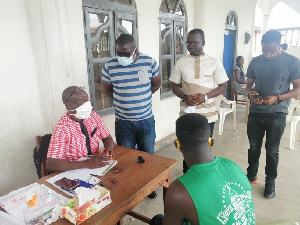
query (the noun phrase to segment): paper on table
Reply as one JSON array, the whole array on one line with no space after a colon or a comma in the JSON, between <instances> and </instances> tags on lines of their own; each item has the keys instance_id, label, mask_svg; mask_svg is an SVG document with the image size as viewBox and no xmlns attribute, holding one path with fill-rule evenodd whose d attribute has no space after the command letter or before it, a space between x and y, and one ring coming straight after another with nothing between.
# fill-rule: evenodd
<instances>
[{"instance_id":1,"label":"paper on table","mask_svg":"<svg viewBox=\"0 0 300 225\"><path fill-rule=\"evenodd\" d=\"M56 181L61 179L65 177L72 180L79 179L87 183L95 185L96 184L100 182L100 179L90 175L90 174L85 172L84 169L76 169L78 170L74 170L66 171L50 178L46 180L48 182L59 189L60 190L69 195L73 197L77 196L76 195L74 191L72 194L72 192L65 190L55 184Z\"/></svg>"},{"instance_id":2,"label":"paper on table","mask_svg":"<svg viewBox=\"0 0 300 225\"><path fill-rule=\"evenodd\" d=\"M76 195L73 190L72 192L68 191L61 188L55 184L56 181L61 179L65 177L72 180L79 179L91 184L96 184L100 182L100 179L97 178L91 175L101 176L105 175L113 166L117 164L117 163L116 159L115 161L111 160L111 162L109 165L99 168L92 169L88 169L84 168L80 169L66 171L50 178L46 180L48 182L70 196L75 197Z\"/></svg>"},{"instance_id":3,"label":"paper on table","mask_svg":"<svg viewBox=\"0 0 300 225\"><path fill-rule=\"evenodd\" d=\"M42 207L43 213L47 212L55 207L55 205L64 203L68 201L69 200L65 197L59 194L54 191L51 192L52 198L51 196L51 201L47 201L48 192L49 188L42 184L43 185L41 185L37 183L33 183L33 184L27 186L19 189L12 192L7 195L0 197L0 206L8 213L18 219L24 221L23 212L27 207L26 201L26 197L25 196L27 192L31 192L37 195L37 205L41 207Z\"/></svg>"},{"instance_id":4,"label":"paper on table","mask_svg":"<svg viewBox=\"0 0 300 225\"><path fill-rule=\"evenodd\" d=\"M0 212L0 225L23 225L23 224L25 225L25 222L16 218L9 214L5 212L1 211Z\"/></svg>"}]
</instances>

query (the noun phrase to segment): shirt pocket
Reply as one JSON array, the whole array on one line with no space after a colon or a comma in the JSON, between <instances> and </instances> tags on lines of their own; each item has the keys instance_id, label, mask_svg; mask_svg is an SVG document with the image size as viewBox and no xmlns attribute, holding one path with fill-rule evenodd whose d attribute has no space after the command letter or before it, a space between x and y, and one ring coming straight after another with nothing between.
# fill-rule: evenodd
<instances>
[{"instance_id":1,"label":"shirt pocket","mask_svg":"<svg viewBox=\"0 0 300 225\"><path fill-rule=\"evenodd\" d=\"M145 70L142 70L138 71L138 77L139 83L143 84L148 83L149 83L150 79L149 78L151 77L151 73L148 72L150 71Z\"/></svg>"}]
</instances>

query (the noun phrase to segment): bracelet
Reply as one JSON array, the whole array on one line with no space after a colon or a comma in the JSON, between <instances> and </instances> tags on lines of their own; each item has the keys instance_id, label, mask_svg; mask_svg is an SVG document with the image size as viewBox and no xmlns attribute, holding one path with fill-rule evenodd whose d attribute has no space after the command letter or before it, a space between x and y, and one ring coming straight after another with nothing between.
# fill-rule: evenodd
<instances>
[{"instance_id":1,"label":"bracelet","mask_svg":"<svg viewBox=\"0 0 300 225\"><path fill-rule=\"evenodd\" d=\"M251 99L250 94L252 91L250 91L247 93L247 97L250 99Z\"/></svg>"},{"instance_id":2,"label":"bracelet","mask_svg":"<svg viewBox=\"0 0 300 225\"><path fill-rule=\"evenodd\" d=\"M278 104L283 101L279 99L281 98L280 97L277 93L277 100L276 104Z\"/></svg>"},{"instance_id":3,"label":"bracelet","mask_svg":"<svg viewBox=\"0 0 300 225\"><path fill-rule=\"evenodd\" d=\"M181 98L182 102L184 102L184 98L188 95L184 94L183 98L182 99Z\"/></svg>"}]
</instances>

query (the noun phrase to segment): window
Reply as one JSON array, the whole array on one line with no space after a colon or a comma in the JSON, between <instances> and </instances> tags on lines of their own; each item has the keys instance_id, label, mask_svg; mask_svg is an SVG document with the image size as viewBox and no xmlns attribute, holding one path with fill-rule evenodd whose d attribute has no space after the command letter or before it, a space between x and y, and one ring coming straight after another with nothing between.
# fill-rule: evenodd
<instances>
[{"instance_id":1,"label":"window","mask_svg":"<svg viewBox=\"0 0 300 225\"><path fill-rule=\"evenodd\" d=\"M133 0L83 0L84 22L87 57L89 82L90 96L93 107L98 113L102 114L113 113L113 107L112 98L105 95L101 85L101 72L102 68L106 62L115 56L115 41L122 33L132 34L137 42L136 17L136 8Z\"/></svg>"},{"instance_id":2,"label":"window","mask_svg":"<svg viewBox=\"0 0 300 225\"><path fill-rule=\"evenodd\" d=\"M182 0L162 0L160 8L159 16L160 26L160 62L162 79L161 90L161 99L169 96L172 94L171 89L171 82L169 81L169 77L174 66L177 60L186 54L186 48L185 44L186 36L186 20L185 7Z\"/></svg>"}]
</instances>

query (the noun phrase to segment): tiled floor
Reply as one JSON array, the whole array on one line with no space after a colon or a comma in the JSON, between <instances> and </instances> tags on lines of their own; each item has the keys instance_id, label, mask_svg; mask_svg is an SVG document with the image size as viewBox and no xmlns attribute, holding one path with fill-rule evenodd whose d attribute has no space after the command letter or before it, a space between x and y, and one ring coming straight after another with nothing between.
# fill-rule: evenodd
<instances>
[{"instance_id":1,"label":"tiled floor","mask_svg":"<svg viewBox=\"0 0 300 225\"><path fill-rule=\"evenodd\" d=\"M257 224L262 224L277 221L275 224L292 224L288 222L282 222L291 220L300 222L300 139L299 135L300 129L300 124L299 122L296 137L295 150L289 150L290 124L287 124L286 129L280 147L280 158L278 171L280 171L276 180L276 197L273 199L266 199L263 197L264 185L265 150L263 148L260 160L260 165L258 175L259 183L252 185L253 198L254 202ZM218 135L218 123L216 123L214 134L215 144L212 149L214 155L227 158L235 162L245 171L247 167L247 150L249 146L246 131L246 126L245 105L237 105L237 131L233 131L233 118L232 114L227 114L225 122L223 136ZM155 199L146 199L136 207L136 211L151 218L155 215L163 212L162 189L161 187L157 189L158 197ZM182 174L182 156L172 143L162 148L154 153L167 157L177 159L178 163L172 171L172 181ZM124 219L124 225L142 225L144 223L127 215ZM171 140L173 137L169 137Z\"/></svg>"}]
</instances>

